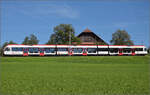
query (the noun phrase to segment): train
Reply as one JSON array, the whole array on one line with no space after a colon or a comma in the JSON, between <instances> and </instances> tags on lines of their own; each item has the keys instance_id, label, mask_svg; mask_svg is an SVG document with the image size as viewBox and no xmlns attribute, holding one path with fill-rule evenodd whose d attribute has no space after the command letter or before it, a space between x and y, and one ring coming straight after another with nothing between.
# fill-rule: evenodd
<instances>
[{"instance_id":1,"label":"train","mask_svg":"<svg viewBox=\"0 0 150 95\"><path fill-rule=\"evenodd\" d=\"M143 45L134 45L130 46L126 45L30 45L14 44L10 44L5 47L3 51L5 51L2 53L6 56L91 56L102 56L100 55L107 56L115 56L132 55L130 56L139 55L145 55L149 52L147 52L147 48Z\"/></svg>"}]
</instances>

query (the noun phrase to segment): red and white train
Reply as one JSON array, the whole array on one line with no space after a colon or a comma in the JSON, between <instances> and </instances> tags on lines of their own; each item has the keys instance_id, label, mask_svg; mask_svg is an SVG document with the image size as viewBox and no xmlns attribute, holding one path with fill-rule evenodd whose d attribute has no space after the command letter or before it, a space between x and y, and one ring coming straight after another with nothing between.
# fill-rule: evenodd
<instances>
[{"instance_id":1,"label":"red and white train","mask_svg":"<svg viewBox=\"0 0 150 95\"><path fill-rule=\"evenodd\" d=\"M64 55L85 55L83 56L90 55L120 55L118 56L125 55L145 55L147 54L147 50L145 46L141 45L128 46L126 45L22 45L16 44L18 45L7 45L4 49L4 55L14 56L18 55L19 56L31 56L35 55L40 56Z\"/></svg>"}]
</instances>

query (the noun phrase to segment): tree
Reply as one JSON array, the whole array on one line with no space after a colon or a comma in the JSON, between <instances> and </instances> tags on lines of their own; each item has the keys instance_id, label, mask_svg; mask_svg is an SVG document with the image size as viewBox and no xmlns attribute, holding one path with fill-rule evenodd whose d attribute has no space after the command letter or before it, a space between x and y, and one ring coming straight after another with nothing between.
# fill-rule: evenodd
<instances>
[{"instance_id":1,"label":"tree","mask_svg":"<svg viewBox=\"0 0 150 95\"><path fill-rule=\"evenodd\" d=\"M57 42L55 41L56 39L55 40L56 36L57 35L53 34L50 36L50 40L47 40L49 41L45 44L55 44Z\"/></svg>"},{"instance_id":2,"label":"tree","mask_svg":"<svg viewBox=\"0 0 150 95\"><path fill-rule=\"evenodd\" d=\"M130 39L130 35L124 30L117 30L116 32L112 34L112 38L111 42L110 40L111 44L116 45L133 45L133 43Z\"/></svg>"},{"instance_id":3,"label":"tree","mask_svg":"<svg viewBox=\"0 0 150 95\"><path fill-rule=\"evenodd\" d=\"M23 40L22 44L27 45L29 44L29 37L25 37L24 42Z\"/></svg>"},{"instance_id":4,"label":"tree","mask_svg":"<svg viewBox=\"0 0 150 95\"><path fill-rule=\"evenodd\" d=\"M38 44L39 40L37 38L34 34L32 34L28 37L29 36L25 37L25 38L23 42L21 43L27 45L31 45Z\"/></svg>"},{"instance_id":5,"label":"tree","mask_svg":"<svg viewBox=\"0 0 150 95\"><path fill-rule=\"evenodd\" d=\"M71 42L75 42L79 43L80 41L76 36L75 38L75 33L74 29L71 24L61 24L55 27L54 28L54 33L51 35L49 41L45 44L69 44L69 39L70 37L69 36L71 35Z\"/></svg>"},{"instance_id":6,"label":"tree","mask_svg":"<svg viewBox=\"0 0 150 95\"><path fill-rule=\"evenodd\" d=\"M147 50L148 54L150 54L150 45L149 48Z\"/></svg>"},{"instance_id":7,"label":"tree","mask_svg":"<svg viewBox=\"0 0 150 95\"><path fill-rule=\"evenodd\" d=\"M29 41L29 45L38 44L39 41L35 35L31 34L30 37Z\"/></svg>"},{"instance_id":8,"label":"tree","mask_svg":"<svg viewBox=\"0 0 150 95\"><path fill-rule=\"evenodd\" d=\"M74 37L72 42L74 42L76 44L80 44L81 43L80 38L76 37Z\"/></svg>"},{"instance_id":9,"label":"tree","mask_svg":"<svg viewBox=\"0 0 150 95\"><path fill-rule=\"evenodd\" d=\"M107 43L103 42L96 42L96 45L109 45Z\"/></svg>"}]
</instances>

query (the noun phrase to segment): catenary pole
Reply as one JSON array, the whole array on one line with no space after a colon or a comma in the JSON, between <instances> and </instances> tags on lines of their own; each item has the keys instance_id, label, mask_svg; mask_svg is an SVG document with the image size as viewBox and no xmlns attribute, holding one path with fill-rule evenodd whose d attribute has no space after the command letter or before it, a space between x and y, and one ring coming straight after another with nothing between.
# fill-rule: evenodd
<instances>
[{"instance_id":1,"label":"catenary pole","mask_svg":"<svg viewBox=\"0 0 150 95\"><path fill-rule=\"evenodd\" d=\"M69 31L69 45L70 45L69 49L69 53L71 53L71 31ZM70 54L69 54L70 56L72 55Z\"/></svg>"}]
</instances>

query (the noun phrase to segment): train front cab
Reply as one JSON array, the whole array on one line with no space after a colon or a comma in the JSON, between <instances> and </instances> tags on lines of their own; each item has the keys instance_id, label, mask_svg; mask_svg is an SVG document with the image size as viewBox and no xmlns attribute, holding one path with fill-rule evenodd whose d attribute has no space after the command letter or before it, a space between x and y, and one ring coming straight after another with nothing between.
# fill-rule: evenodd
<instances>
[{"instance_id":1,"label":"train front cab","mask_svg":"<svg viewBox=\"0 0 150 95\"><path fill-rule=\"evenodd\" d=\"M8 55L12 55L11 48L9 47L5 47L3 51L3 55L6 56Z\"/></svg>"}]
</instances>

